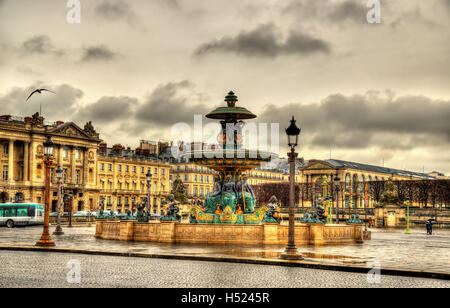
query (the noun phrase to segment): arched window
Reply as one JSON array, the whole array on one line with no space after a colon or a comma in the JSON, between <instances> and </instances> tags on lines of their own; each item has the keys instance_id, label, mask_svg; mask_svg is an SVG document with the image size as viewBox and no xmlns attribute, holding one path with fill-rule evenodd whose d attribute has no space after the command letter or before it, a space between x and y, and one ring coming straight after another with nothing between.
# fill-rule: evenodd
<instances>
[{"instance_id":1,"label":"arched window","mask_svg":"<svg viewBox=\"0 0 450 308\"><path fill-rule=\"evenodd\" d=\"M350 191L350 174L347 173L345 177L345 191L348 192Z\"/></svg>"},{"instance_id":2,"label":"arched window","mask_svg":"<svg viewBox=\"0 0 450 308\"><path fill-rule=\"evenodd\" d=\"M360 193L364 193L365 179L364 175L360 175L359 180L359 191Z\"/></svg>"},{"instance_id":3,"label":"arched window","mask_svg":"<svg viewBox=\"0 0 450 308\"><path fill-rule=\"evenodd\" d=\"M352 191L353 193L357 193L357 189L358 179L356 173L354 176L353 174L352 185Z\"/></svg>"}]
</instances>

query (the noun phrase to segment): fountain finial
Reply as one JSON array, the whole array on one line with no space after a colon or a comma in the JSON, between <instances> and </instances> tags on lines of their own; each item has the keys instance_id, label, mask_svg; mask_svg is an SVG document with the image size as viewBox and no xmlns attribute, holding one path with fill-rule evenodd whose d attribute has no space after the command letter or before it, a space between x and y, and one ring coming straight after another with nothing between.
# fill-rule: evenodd
<instances>
[{"instance_id":1,"label":"fountain finial","mask_svg":"<svg viewBox=\"0 0 450 308\"><path fill-rule=\"evenodd\" d=\"M225 98L226 103L227 101L228 107L235 107L235 105L238 100L238 99L234 92L232 91L231 90Z\"/></svg>"}]
</instances>

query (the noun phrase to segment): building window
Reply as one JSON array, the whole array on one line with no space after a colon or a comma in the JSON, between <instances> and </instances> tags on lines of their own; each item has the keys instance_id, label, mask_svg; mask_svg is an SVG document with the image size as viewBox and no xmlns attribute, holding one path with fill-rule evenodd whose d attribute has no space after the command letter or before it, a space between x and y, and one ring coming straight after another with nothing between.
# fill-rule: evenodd
<instances>
[{"instance_id":1,"label":"building window","mask_svg":"<svg viewBox=\"0 0 450 308\"><path fill-rule=\"evenodd\" d=\"M4 143L4 154L7 155L9 154L9 143Z\"/></svg>"},{"instance_id":2,"label":"building window","mask_svg":"<svg viewBox=\"0 0 450 308\"><path fill-rule=\"evenodd\" d=\"M80 155L81 157L80 152L80 151L81 150L77 149L75 151L75 158L76 160L80 160Z\"/></svg>"},{"instance_id":3,"label":"building window","mask_svg":"<svg viewBox=\"0 0 450 308\"><path fill-rule=\"evenodd\" d=\"M8 166L3 166L3 181L7 181L8 179Z\"/></svg>"},{"instance_id":4,"label":"building window","mask_svg":"<svg viewBox=\"0 0 450 308\"><path fill-rule=\"evenodd\" d=\"M80 170L76 170L76 184L80 184L81 172Z\"/></svg>"},{"instance_id":5,"label":"building window","mask_svg":"<svg viewBox=\"0 0 450 308\"><path fill-rule=\"evenodd\" d=\"M184 181L187 182L188 182L189 178L188 175L184 175Z\"/></svg>"},{"instance_id":6,"label":"building window","mask_svg":"<svg viewBox=\"0 0 450 308\"><path fill-rule=\"evenodd\" d=\"M104 163L101 163L100 166L100 171L104 171Z\"/></svg>"},{"instance_id":7,"label":"building window","mask_svg":"<svg viewBox=\"0 0 450 308\"><path fill-rule=\"evenodd\" d=\"M118 204L118 206L121 206L122 204L122 197L119 196L117 200Z\"/></svg>"},{"instance_id":8,"label":"building window","mask_svg":"<svg viewBox=\"0 0 450 308\"><path fill-rule=\"evenodd\" d=\"M157 192L157 182L154 182L154 186L153 191L156 192Z\"/></svg>"},{"instance_id":9,"label":"building window","mask_svg":"<svg viewBox=\"0 0 450 308\"><path fill-rule=\"evenodd\" d=\"M203 179L203 175L201 175L200 178L200 182L203 183L204 177Z\"/></svg>"},{"instance_id":10,"label":"building window","mask_svg":"<svg viewBox=\"0 0 450 308\"><path fill-rule=\"evenodd\" d=\"M68 169L66 168L64 169L63 170L63 183L67 183L67 181Z\"/></svg>"},{"instance_id":11,"label":"building window","mask_svg":"<svg viewBox=\"0 0 450 308\"><path fill-rule=\"evenodd\" d=\"M122 172L122 166L120 165L118 165L118 172Z\"/></svg>"},{"instance_id":12,"label":"building window","mask_svg":"<svg viewBox=\"0 0 450 308\"><path fill-rule=\"evenodd\" d=\"M63 159L68 159L68 149L66 148L64 148L62 153Z\"/></svg>"},{"instance_id":13,"label":"building window","mask_svg":"<svg viewBox=\"0 0 450 308\"><path fill-rule=\"evenodd\" d=\"M143 167L141 167L141 174L144 174L145 172L145 168Z\"/></svg>"},{"instance_id":14,"label":"building window","mask_svg":"<svg viewBox=\"0 0 450 308\"><path fill-rule=\"evenodd\" d=\"M125 197L125 206L129 206L129 197Z\"/></svg>"},{"instance_id":15,"label":"building window","mask_svg":"<svg viewBox=\"0 0 450 308\"><path fill-rule=\"evenodd\" d=\"M136 166L134 166L132 167L133 173L137 173L137 169Z\"/></svg>"},{"instance_id":16,"label":"building window","mask_svg":"<svg viewBox=\"0 0 450 308\"><path fill-rule=\"evenodd\" d=\"M156 168L154 168L154 175L156 175L157 177L158 173L158 169Z\"/></svg>"},{"instance_id":17,"label":"building window","mask_svg":"<svg viewBox=\"0 0 450 308\"><path fill-rule=\"evenodd\" d=\"M198 175L195 175L194 178L194 182L198 182Z\"/></svg>"},{"instance_id":18,"label":"building window","mask_svg":"<svg viewBox=\"0 0 450 308\"><path fill-rule=\"evenodd\" d=\"M165 169L163 169L165 168L161 169L161 175L164 176L165 174Z\"/></svg>"},{"instance_id":19,"label":"building window","mask_svg":"<svg viewBox=\"0 0 450 308\"><path fill-rule=\"evenodd\" d=\"M127 164L125 167L125 172L129 173L127 172L129 172L129 167Z\"/></svg>"},{"instance_id":20,"label":"building window","mask_svg":"<svg viewBox=\"0 0 450 308\"><path fill-rule=\"evenodd\" d=\"M112 172L112 164L108 164L108 171L111 172Z\"/></svg>"}]
</instances>

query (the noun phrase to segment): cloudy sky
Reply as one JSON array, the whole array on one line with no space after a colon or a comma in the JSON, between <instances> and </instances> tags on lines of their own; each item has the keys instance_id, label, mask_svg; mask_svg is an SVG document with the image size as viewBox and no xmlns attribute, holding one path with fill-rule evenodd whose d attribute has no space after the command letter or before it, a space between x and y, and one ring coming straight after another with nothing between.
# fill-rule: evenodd
<instances>
[{"instance_id":1,"label":"cloudy sky","mask_svg":"<svg viewBox=\"0 0 450 308\"><path fill-rule=\"evenodd\" d=\"M239 103L258 115L258 121L267 123L278 122L281 129L288 126L291 115L295 115L302 130L299 152L306 159L324 159L335 158L379 165L384 158L385 166L420 171L439 170L450 175L450 0L381 0L382 24L367 24L367 0L153 0L81 0L81 24L69 24L66 20L68 9L65 0L0 0L0 113L24 116L38 111L41 103L46 120L76 121L81 126L90 119L106 142L136 146L139 139L172 139L171 126L178 122L192 122L194 114L203 114L222 104L224 95L232 88L240 98ZM47 87L57 93L37 96L25 103L28 92L37 87ZM280 156L287 151L282 145Z\"/></svg>"}]
</instances>

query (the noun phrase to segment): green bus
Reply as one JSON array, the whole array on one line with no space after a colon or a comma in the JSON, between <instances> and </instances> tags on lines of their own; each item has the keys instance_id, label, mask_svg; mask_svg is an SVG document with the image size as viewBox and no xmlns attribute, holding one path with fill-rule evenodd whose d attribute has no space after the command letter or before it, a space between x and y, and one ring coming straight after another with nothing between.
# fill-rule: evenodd
<instances>
[{"instance_id":1,"label":"green bus","mask_svg":"<svg viewBox=\"0 0 450 308\"><path fill-rule=\"evenodd\" d=\"M8 228L12 228L15 226L23 226L32 225L43 224L44 220L44 204L28 203L8 203L6 204L0 204L0 226L6 225Z\"/></svg>"}]
</instances>

